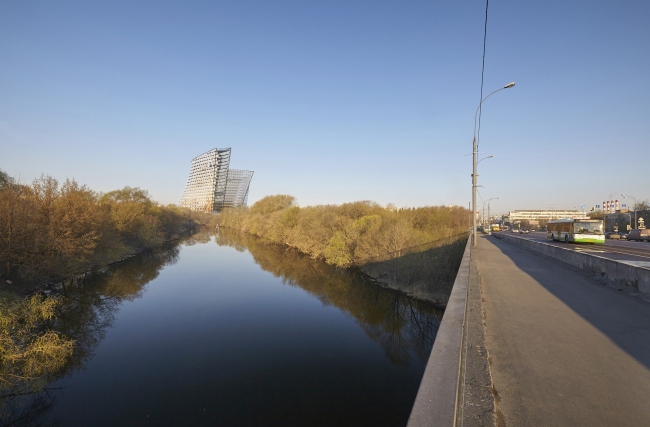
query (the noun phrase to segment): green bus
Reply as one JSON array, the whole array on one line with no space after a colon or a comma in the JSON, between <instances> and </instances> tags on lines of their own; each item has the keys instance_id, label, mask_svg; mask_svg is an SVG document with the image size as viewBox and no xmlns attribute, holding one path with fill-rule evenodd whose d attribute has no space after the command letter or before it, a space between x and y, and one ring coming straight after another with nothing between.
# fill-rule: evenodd
<instances>
[{"instance_id":1,"label":"green bus","mask_svg":"<svg viewBox=\"0 0 650 427\"><path fill-rule=\"evenodd\" d=\"M547 224L548 237L554 240L563 241L567 243L572 242L595 243L604 243L605 239L603 231L603 221L599 220L587 219L584 218L580 219L565 219L550 221Z\"/></svg>"}]
</instances>

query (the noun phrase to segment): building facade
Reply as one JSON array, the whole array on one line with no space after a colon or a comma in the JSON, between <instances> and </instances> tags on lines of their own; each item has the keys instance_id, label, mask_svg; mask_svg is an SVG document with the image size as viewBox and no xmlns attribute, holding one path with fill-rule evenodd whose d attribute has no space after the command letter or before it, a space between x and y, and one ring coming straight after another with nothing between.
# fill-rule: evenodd
<instances>
[{"instance_id":1,"label":"building facade","mask_svg":"<svg viewBox=\"0 0 650 427\"><path fill-rule=\"evenodd\" d=\"M224 207L235 207L245 205L247 205L248 194L251 180L253 175L253 171L230 169L228 173L224 205Z\"/></svg>"},{"instance_id":2,"label":"building facade","mask_svg":"<svg viewBox=\"0 0 650 427\"><path fill-rule=\"evenodd\" d=\"M230 170L231 148L215 148L192 159L187 183L179 204L182 207L197 211L218 212L227 207L234 207L247 204L248 192L253 171Z\"/></svg>"},{"instance_id":3,"label":"building facade","mask_svg":"<svg viewBox=\"0 0 650 427\"><path fill-rule=\"evenodd\" d=\"M587 216L583 211L573 210L516 210L509 212L508 219L511 224L515 223L517 221L545 221L569 218L582 218Z\"/></svg>"}]
</instances>

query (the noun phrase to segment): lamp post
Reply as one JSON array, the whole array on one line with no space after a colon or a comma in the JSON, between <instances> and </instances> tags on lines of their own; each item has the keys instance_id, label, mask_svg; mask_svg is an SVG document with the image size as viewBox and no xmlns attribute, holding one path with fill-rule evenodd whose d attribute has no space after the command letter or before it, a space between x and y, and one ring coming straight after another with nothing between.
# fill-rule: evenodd
<instances>
[{"instance_id":1,"label":"lamp post","mask_svg":"<svg viewBox=\"0 0 650 427\"><path fill-rule=\"evenodd\" d=\"M489 200L488 201L488 227L491 227L490 222L490 200L496 199L500 199L498 197L494 197L496 198L493 198Z\"/></svg>"},{"instance_id":2,"label":"lamp post","mask_svg":"<svg viewBox=\"0 0 650 427\"><path fill-rule=\"evenodd\" d=\"M624 198L630 198L634 200L635 202L635 206L634 210L635 216L634 214L635 219L634 226L632 229L636 229L637 227L637 201L634 197L629 195L622 194L620 195Z\"/></svg>"},{"instance_id":3,"label":"lamp post","mask_svg":"<svg viewBox=\"0 0 650 427\"><path fill-rule=\"evenodd\" d=\"M483 206L483 216L484 222L483 220L483 225L485 228L485 203L488 203L488 226L489 224L489 204L490 200L497 199L499 198L497 197L495 198L491 198L486 201L484 201Z\"/></svg>"},{"instance_id":4,"label":"lamp post","mask_svg":"<svg viewBox=\"0 0 650 427\"><path fill-rule=\"evenodd\" d=\"M483 204L483 228L485 225L485 201ZM476 163L478 165L482 161L486 159L492 158L494 156L492 155L485 157L481 159ZM478 175L480 175L479 173Z\"/></svg>"},{"instance_id":5,"label":"lamp post","mask_svg":"<svg viewBox=\"0 0 650 427\"><path fill-rule=\"evenodd\" d=\"M473 149L473 162L472 185L472 226L473 246L477 246L476 225L476 191L477 178L476 174L477 162L476 154L477 156L476 141L476 123L478 111L484 101L488 98L493 94L501 90L515 86L514 81L501 88L493 92L488 95L480 102L475 114L475 124L474 128Z\"/></svg>"}]
</instances>

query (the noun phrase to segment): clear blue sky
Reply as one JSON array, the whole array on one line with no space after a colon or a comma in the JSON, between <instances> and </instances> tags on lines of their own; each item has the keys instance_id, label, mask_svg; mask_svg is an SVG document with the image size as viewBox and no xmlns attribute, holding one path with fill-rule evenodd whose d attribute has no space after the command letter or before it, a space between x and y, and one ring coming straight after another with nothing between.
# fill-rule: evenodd
<instances>
[{"instance_id":1,"label":"clear blue sky","mask_svg":"<svg viewBox=\"0 0 650 427\"><path fill-rule=\"evenodd\" d=\"M192 158L214 147L232 147L231 168L255 170L248 203L270 194L292 194L302 206L363 200L407 206L454 204L467 206L471 196L471 149L475 110L480 100L485 1L247 1L123 1L4 1L0 3L0 168L27 184L44 172L62 181L70 177L100 192L131 186L145 188L160 203L177 203L184 188ZM529 2L493 0L489 10L484 95L514 80L516 87L499 92L484 103L479 150L494 157L479 164L482 198L500 197L491 204L493 210L568 208L582 204L592 206L626 192L640 199L650 198L650 144L648 127L650 83L650 1Z\"/></svg>"}]
</instances>

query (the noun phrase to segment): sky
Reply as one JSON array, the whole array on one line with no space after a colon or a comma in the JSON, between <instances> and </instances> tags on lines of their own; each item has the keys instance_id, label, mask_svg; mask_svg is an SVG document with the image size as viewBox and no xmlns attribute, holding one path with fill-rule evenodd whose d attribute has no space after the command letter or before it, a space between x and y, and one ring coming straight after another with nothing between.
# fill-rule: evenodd
<instances>
[{"instance_id":1,"label":"sky","mask_svg":"<svg viewBox=\"0 0 650 427\"><path fill-rule=\"evenodd\" d=\"M0 169L27 185L44 173L64 182L68 177L101 193L129 186L145 189L160 204L178 203L186 183L191 159L213 148L232 147L231 168L254 170L248 205L270 194L291 194L301 206L369 200L406 207L453 204L467 206L471 199L472 144L475 113L480 102L486 1L357 1L353 0L293 1L59 1L0 1ZM478 210L489 198L492 214L518 209L569 209L585 204L587 209L610 199L630 204L619 195L626 192L640 200L650 199L648 118L650 114L650 1L557 1L531 2L494 0L489 3L483 97L513 81L517 85L494 94L482 104L478 158L494 156L479 163Z\"/></svg>"}]
</instances>

